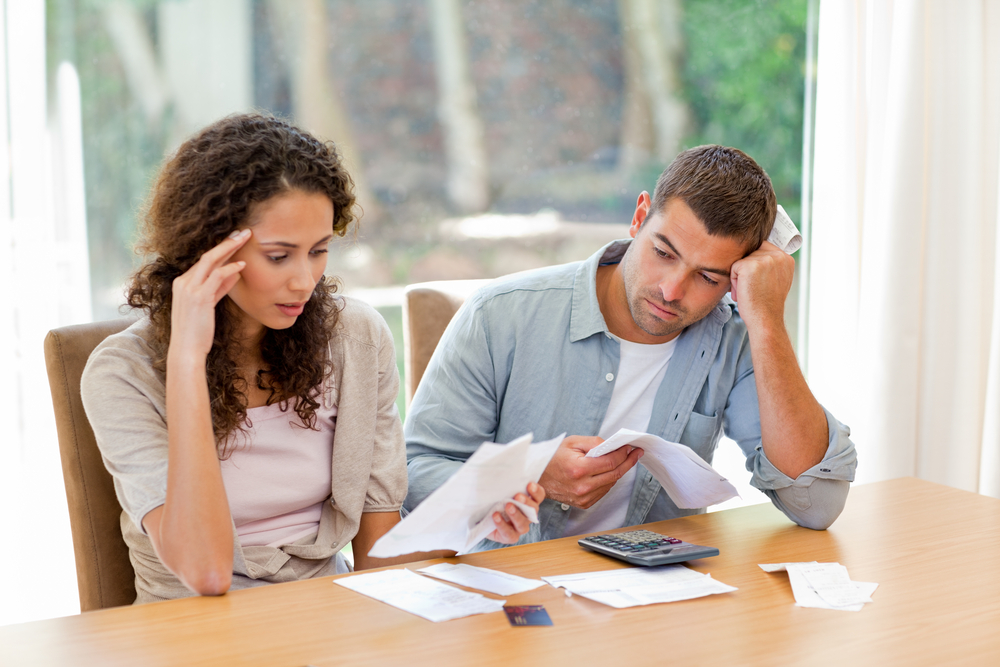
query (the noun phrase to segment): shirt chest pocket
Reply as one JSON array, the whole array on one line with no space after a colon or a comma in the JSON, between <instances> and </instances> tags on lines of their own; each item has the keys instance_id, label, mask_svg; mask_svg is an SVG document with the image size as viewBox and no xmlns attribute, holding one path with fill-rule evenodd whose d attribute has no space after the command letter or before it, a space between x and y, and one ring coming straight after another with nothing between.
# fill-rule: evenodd
<instances>
[{"instance_id":1,"label":"shirt chest pocket","mask_svg":"<svg viewBox=\"0 0 1000 667\"><path fill-rule=\"evenodd\" d=\"M703 415L692 411L679 442L688 446L706 460L710 462L721 431L721 418L717 413L712 416Z\"/></svg>"}]
</instances>

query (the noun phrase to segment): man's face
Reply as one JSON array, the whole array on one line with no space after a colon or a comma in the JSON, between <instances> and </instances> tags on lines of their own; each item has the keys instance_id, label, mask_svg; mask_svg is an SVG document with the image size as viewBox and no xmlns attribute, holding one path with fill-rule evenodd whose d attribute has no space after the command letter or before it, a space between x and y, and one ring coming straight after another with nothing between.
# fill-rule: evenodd
<instances>
[{"instance_id":1,"label":"man's face","mask_svg":"<svg viewBox=\"0 0 1000 667\"><path fill-rule=\"evenodd\" d=\"M672 340L686 327L704 318L730 289L730 270L733 264L745 255L744 246L734 239L709 235L703 224L685 202L679 199L670 199L661 211L649 214L643 225L642 220L649 208L648 196L644 193L639 202L630 230L633 240L621 262L628 305L635 327L636 342L660 343Z\"/></svg>"}]
</instances>

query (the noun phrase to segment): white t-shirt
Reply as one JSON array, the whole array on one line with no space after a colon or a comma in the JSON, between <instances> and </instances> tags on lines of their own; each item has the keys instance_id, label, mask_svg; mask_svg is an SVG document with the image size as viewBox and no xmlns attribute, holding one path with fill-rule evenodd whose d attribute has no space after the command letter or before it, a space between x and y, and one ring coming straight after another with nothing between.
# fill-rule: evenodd
<instances>
[{"instance_id":1,"label":"white t-shirt","mask_svg":"<svg viewBox=\"0 0 1000 667\"><path fill-rule=\"evenodd\" d=\"M620 363L608 409L598 434L602 439L606 439L622 428L643 432L647 431L657 391L664 377L671 357L676 346L677 338L669 342L660 344L641 344L618 339L620 344ZM619 528L624 524L629 502L636 477L636 468L634 467L620 479L604 497L588 509L571 508L563 536L568 536Z\"/></svg>"}]
</instances>

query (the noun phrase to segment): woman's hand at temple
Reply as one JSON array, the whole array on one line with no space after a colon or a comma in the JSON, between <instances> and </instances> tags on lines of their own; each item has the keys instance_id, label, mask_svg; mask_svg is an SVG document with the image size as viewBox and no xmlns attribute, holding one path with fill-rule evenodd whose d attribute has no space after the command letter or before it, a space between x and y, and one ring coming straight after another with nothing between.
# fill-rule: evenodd
<instances>
[{"instance_id":1,"label":"woman's hand at temple","mask_svg":"<svg viewBox=\"0 0 1000 667\"><path fill-rule=\"evenodd\" d=\"M246 262L229 262L230 258L247 242L251 235L251 229L244 229L233 234L203 255L191 268L173 281L171 312L171 333L170 352L195 355L200 359L207 356L212 346L215 326L215 306L234 287Z\"/></svg>"}]
</instances>

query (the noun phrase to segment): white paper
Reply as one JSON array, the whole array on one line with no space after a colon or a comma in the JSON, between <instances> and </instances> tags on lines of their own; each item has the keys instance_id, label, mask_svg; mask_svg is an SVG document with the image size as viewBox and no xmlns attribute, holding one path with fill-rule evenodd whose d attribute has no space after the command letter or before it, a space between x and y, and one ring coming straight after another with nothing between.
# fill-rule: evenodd
<instances>
[{"instance_id":1,"label":"white paper","mask_svg":"<svg viewBox=\"0 0 1000 667\"><path fill-rule=\"evenodd\" d=\"M506 445L484 442L458 470L399 523L377 541L369 553L370 557L387 558L415 552L448 549L465 554L495 529L491 514L501 510L506 502L514 502L534 524L538 521L536 514L529 506L513 501L514 494L524 493L529 482L537 482L565 435L532 445L530 433Z\"/></svg>"},{"instance_id":2,"label":"white paper","mask_svg":"<svg viewBox=\"0 0 1000 667\"><path fill-rule=\"evenodd\" d=\"M737 591L734 587L729 586L679 564L652 567L632 568L597 572L541 577L551 586L564 588L569 592L617 608L622 608L692 599L709 595Z\"/></svg>"},{"instance_id":3,"label":"white paper","mask_svg":"<svg viewBox=\"0 0 1000 667\"><path fill-rule=\"evenodd\" d=\"M786 571L787 565L791 565L802 564L800 563L778 563L776 564L758 564L759 567L766 572L771 573L782 571ZM812 564L817 562L815 560L809 563Z\"/></svg>"},{"instance_id":4,"label":"white paper","mask_svg":"<svg viewBox=\"0 0 1000 667\"><path fill-rule=\"evenodd\" d=\"M825 563L809 562L801 563L762 564L758 566L768 572L787 571L797 606L850 611L860 611L865 603L872 602L871 595L878 587L877 583L851 581L846 568L838 563Z\"/></svg>"},{"instance_id":5,"label":"white paper","mask_svg":"<svg viewBox=\"0 0 1000 667\"><path fill-rule=\"evenodd\" d=\"M774 224L770 235L768 241L789 254L796 252L802 245L802 237L799 231L780 203L777 207L777 212Z\"/></svg>"},{"instance_id":6,"label":"white paper","mask_svg":"<svg viewBox=\"0 0 1000 667\"><path fill-rule=\"evenodd\" d=\"M460 585L485 591L499 595L508 596L513 595L543 586L545 582L538 580L525 578L499 571L473 566L466 564L441 563L416 570L421 573Z\"/></svg>"},{"instance_id":7,"label":"white paper","mask_svg":"<svg viewBox=\"0 0 1000 667\"><path fill-rule=\"evenodd\" d=\"M601 456L626 445L642 448L644 453L640 461L656 479L679 508L702 508L721 503L739 494L734 486L690 448L682 444L667 441L654 435L625 429L621 429L602 443L588 452L587 457Z\"/></svg>"},{"instance_id":8,"label":"white paper","mask_svg":"<svg viewBox=\"0 0 1000 667\"><path fill-rule=\"evenodd\" d=\"M795 591L797 584L801 591L804 584L807 588L816 593L823 603L833 608L855 606L873 601L869 596L860 592L854 582L850 580L846 568L838 563L801 563L799 564L789 564L786 568Z\"/></svg>"},{"instance_id":9,"label":"white paper","mask_svg":"<svg viewBox=\"0 0 1000 667\"><path fill-rule=\"evenodd\" d=\"M467 592L418 575L407 569L395 569L336 579L334 583L431 621L439 622L472 615L501 611L506 600L493 600L476 593Z\"/></svg>"}]
</instances>

